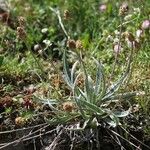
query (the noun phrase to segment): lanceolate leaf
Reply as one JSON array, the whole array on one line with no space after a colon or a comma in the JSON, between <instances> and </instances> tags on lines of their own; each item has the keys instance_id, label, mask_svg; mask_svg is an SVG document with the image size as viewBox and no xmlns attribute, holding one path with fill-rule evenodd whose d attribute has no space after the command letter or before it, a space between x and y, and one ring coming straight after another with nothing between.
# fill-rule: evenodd
<instances>
[{"instance_id":1,"label":"lanceolate leaf","mask_svg":"<svg viewBox=\"0 0 150 150\"><path fill-rule=\"evenodd\" d=\"M81 96L86 100L87 100L87 96L79 87L78 90L80 94L80 96Z\"/></svg>"},{"instance_id":2,"label":"lanceolate leaf","mask_svg":"<svg viewBox=\"0 0 150 150\"><path fill-rule=\"evenodd\" d=\"M128 99L137 95L138 92L128 92L126 93L118 94L105 98L103 98L104 101L108 101L117 100L124 99Z\"/></svg>"},{"instance_id":3,"label":"lanceolate leaf","mask_svg":"<svg viewBox=\"0 0 150 150\"><path fill-rule=\"evenodd\" d=\"M103 68L101 63L94 59L97 65L96 80L95 90L97 97L97 99L96 104L98 102L99 103L104 95L105 95L106 91L105 79L104 72Z\"/></svg>"},{"instance_id":4,"label":"lanceolate leaf","mask_svg":"<svg viewBox=\"0 0 150 150\"><path fill-rule=\"evenodd\" d=\"M131 53L129 57L129 61L127 65L127 67L125 72L120 79L109 88L104 98L103 99L107 98L111 96L117 91L127 78L130 70L132 59L132 55L133 51L131 49Z\"/></svg>"},{"instance_id":5,"label":"lanceolate leaf","mask_svg":"<svg viewBox=\"0 0 150 150\"><path fill-rule=\"evenodd\" d=\"M88 77L88 87L87 96L87 100L92 103L94 103L95 100L93 99L95 96L95 91L94 93L95 89L94 91L94 85L93 81L89 75Z\"/></svg>"},{"instance_id":6,"label":"lanceolate leaf","mask_svg":"<svg viewBox=\"0 0 150 150\"><path fill-rule=\"evenodd\" d=\"M118 81L109 87L107 92L104 98L103 99L103 100L113 95L120 87L126 79L128 75L129 72L128 69L127 70Z\"/></svg>"},{"instance_id":7,"label":"lanceolate leaf","mask_svg":"<svg viewBox=\"0 0 150 150\"><path fill-rule=\"evenodd\" d=\"M71 71L71 82L74 83L75 78L75 74L76 68L78 64L78 61L76 61L73 65Z\"/></svg>"},{"instance_id":8,"label":"lanceolate leaf","mask_svg":"<svg viewBox=\"0 0 150 150\"><path fill-rule=\"evenodd\" d=\"M64 51L63 59L64 73L65 74L64 77L69 87L72 88L73 84L72 86L71 78L71 75L68 64L67 60L66 56L67 58L66 53L66 48Z\"/></svg>"},{"instance_id":9,"label":"lanceolate leaf","mask_svg":"<svg viewBox=\"0 0 150 150\"><path fill-rule=\"evenodd\" d=\"M127 117L125 116L129 115L130 111L130 107L127 111L115 111L113 112L116 117Z\"/></svg>"},{"instance_id":10,"label":"lanceolate leaf","mask_svg":"<svg viewBox=\"0 0 150 150\"><path fill-rule=\"evenodd\" d=\"M100 115L104 114L106 112L104 110L97 106L85 100L81 99L80 100L82 105L86 108L92 112L97 114Z\"/></svg>"},{"instance_id":11,"label":"lanceolate leaf","mask_svg":"<svg viewBox=\"0 0 150 150\"><path fill-rule=\"evenodd\" d=\"M104 121L110 125L110 126L115 127L118 125L118 121L114 120L116 119L108 118L103 119L106 120Z\"/></svg>"},{"instance_id":12,"label":"lanceolate leaf","mask_svg":"<svg viewBox=\"0 0 150 150\"><path fill-rule=\"evenodd\" d=\"M77 52L78 59L82 66L84 75L85 77L84 81L85 79L84 84L85 82L85 92L88 97L89 95L88 96L89 88L89 84L87 71L85 67L84 63L81 58L79 54Z\"/></svg>"},{"instance_id":13,"label":"lanceolate leaf","mask_svg":"<svg viewBox=\"0 0 150 150\"><path fill-rule=\"evenodd\" d=\"M81 114L83 118L86 118L85 114L83 110L83 107L81 106L80 97L79 95L79 97L75 97L74 99L76 103Z\"/></svg>"}]
</instances>

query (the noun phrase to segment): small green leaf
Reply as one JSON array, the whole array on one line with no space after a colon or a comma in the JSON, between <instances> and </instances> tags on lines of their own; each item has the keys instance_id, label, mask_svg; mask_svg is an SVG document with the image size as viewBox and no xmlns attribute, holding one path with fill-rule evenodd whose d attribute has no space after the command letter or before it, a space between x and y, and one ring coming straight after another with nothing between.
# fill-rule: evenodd
<instances>
[{"instance_id":1,"label":"small green leaf","mask_svg":"<svg viewBox=\"0 0 150 150\"><path fill-rule=\"evenodd\" d=\"M113 112L116 117L126 117L128 114L129 116L130 110L129 108L127 111L115 111Z\"/></svg>"}]
</instances>

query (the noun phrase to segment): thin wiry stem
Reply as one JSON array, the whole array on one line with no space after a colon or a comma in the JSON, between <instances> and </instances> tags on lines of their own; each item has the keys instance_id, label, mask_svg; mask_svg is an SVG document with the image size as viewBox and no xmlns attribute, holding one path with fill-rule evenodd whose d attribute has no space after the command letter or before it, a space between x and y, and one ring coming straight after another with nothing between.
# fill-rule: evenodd
<instances>
[{"instance_id":1,"label":"thin wiry stem","mask_svg":"<svg viewBox=\"0 0 150 150\"><path fill-rule=\"evenodd\" d=\"M13 130L5 131L0 132L0 136L2 134L6 134L20 131L23 131L35 128L43 126L47 124L48 123L44 123L42 124L41 124L29 127L25 128L17 129Z\"/></svg>"},{"instance_id":2,"label":"thin wiry stem","mask_svg":"<svg viewBox=\"0 0 150 150\"><path fill-rule=\"evenodd\" d=\"M114 136L107 131L107 132L114 141L120 146L121 150L126 150L121 143L118 137L115 135Z\"/></svg>"},{"instance_id":3,"label":"thin wiry stem","mask_svg":"<svg viewBox=\"0 0 150 150\"><path fill-rule=\"evenodd\" d=\"M68 40L70 38L62 22L62 19L60 15L60 11L55 9L51 7L49 7L51 11L55 13L56 14L60 25L64 33Z\"/></svg>"},{"instance_id":4,"label":"thin wiry stem","mask_svg":"<svg viewBox=\"0 0 150 150\"><path fill-rule=\"evenodd\" d=\"M110 77L110 82L113 77L115 69L117 63L118 57L118 53L115 53L115 60L113 65L112 70ZM118 52L120 47L121 47L121 37L123 24L123 19L121 16L120 21L121 26L120 24L119 38L118 49Z\"/></svg>"},{"instance_id":5,"label":"thin wiry stem","mask_svg":"<svg viewBox=\"0 0 150 150\"><path fill-rule=\"evenodd\" d=\"M128 70L129 76L127 82L125 83L124 90L126 88L130 80L129 80L131 76L130 72L131 74L132 72L132 70L133 66L131 69L131 64L133 60L133 56L134 46L132 41L131 48L131 52L129 57Z\"/></svg>"},{"instance_id":6,"label":"thin wiry stem","mask_svg":"<svg viewBox=\"0 0 150 150\"><path fill-rule=\"evenodd\" d=\"M53 141L48 148L48 149L53 150L55 150L56 146L57 146L59 137L60 137L63 132L63 128L54 139Z\"/></svg>"}]
</instances>

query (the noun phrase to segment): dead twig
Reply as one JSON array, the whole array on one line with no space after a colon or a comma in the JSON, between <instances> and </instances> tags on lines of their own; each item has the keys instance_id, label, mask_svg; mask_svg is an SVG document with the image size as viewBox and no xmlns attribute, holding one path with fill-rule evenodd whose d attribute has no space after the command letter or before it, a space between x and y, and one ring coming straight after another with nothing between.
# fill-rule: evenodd
<instances>
[{"instance_id":1,"label":"dead twig","mask_svg":"<svg viewBox=\"0 0 150 150\"><path fill-rule=\"evenodd\" d=\"M30 137L23 139L22 138L22 142L28 141L34 139L35 139L42 136L53 133L56 129L52 129L54 130L48 131L46 132L41 134ZM1 144L0 145L1 146L3 146L10 143L3 143ZM0 148L1 148L1 147L0 146Z\"/></svg>"},{"instance_id":2,"label":"dead twig","mask_svg":"<svg viewBox=\"0 0 150 150\"><path fill-rule=\"evenodd\" d=\"M3 149L9 146L20 143L22 140L23 142L23 138L24 139L31 136L32 135L33 135L41 130L42 130L48 127L49 125L50 124L46 125L43 127L37 130L22 137L14 141L7 143L4 145L0 147L0 149Z\"/></svg>"},{"instance_id":3,"label":"dead twig","mask_svg":"<svg viewBox=\"0 0 150 150\"><path fill-rule=\"evenodd\" d=\"M57 142L59 138L63 131L63 129L60 131L59 131L58 135L55 137L53 141L48 148L50 150L55 150L55 148L57 144Z\"/></svg>"},{"instance_id":4,"label":"dead twig","mask_svg":"<svg viewBox=\"0 0 150 150\"><path fill-rule=\"evenodd\" d=\"M25 128L16 129L14 130L4 131L0 132L0 136L2 134L6 134L15 132L29 130L35 128L37 128L48 124L46 123L42 123L44 124L41 124L29 127Z\"/></svg>"}]
</instances>

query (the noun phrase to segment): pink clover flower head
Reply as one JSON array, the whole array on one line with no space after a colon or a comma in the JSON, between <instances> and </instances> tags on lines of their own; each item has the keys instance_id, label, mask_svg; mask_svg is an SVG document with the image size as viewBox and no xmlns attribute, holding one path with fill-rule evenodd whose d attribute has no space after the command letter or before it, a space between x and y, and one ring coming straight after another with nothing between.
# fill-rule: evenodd
<instances>
[{"instance_id":1,"label":"pink clover flower head","mask_svg":"<svg viewBox=\"0 0 150 150\"><path fill-rule=\"evenodd\" d=\"M119 54L121 52L122 48L120 44L115 44L113 48L115 54Z\"/></svg>"},{"instance_id":2,"label":"pink clover flower head","mask_svg":"<svg viewBox=\"0 0 150 150\"><path fill-rule=\"evenodd\" d=\"M143 21L143 22L141 26L142 29L149 29L150 27L150 20L147 20Z\"/></svg>"},{"instance_id":3,"label":"pink clover flower head","mask_svg":"<svg viewBox=\"0 0 150 150\"><path fill-rule=\"evenodd\" d=\"M101 12L105 12L107 8L107 5L105 4L101 4L99 7L99 11Z\"/></svg>"}]
</instances>

